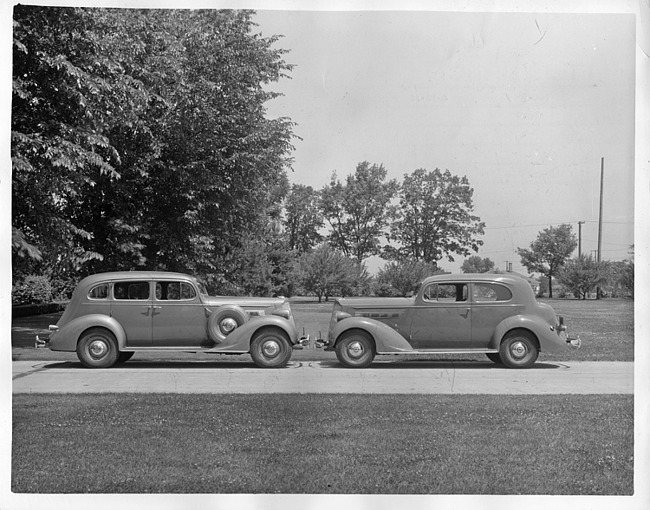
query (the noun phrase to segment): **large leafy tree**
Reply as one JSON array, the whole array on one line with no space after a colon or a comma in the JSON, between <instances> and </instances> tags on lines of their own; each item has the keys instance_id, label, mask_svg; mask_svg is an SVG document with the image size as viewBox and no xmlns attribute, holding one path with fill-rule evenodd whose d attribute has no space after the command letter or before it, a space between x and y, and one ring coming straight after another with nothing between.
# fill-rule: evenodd
<instances>
[{"instance_id":1,"label":"large leafy tree","mask_svg":"<svg viewBox=\"0 0 650 510\"><path fill-rule=\"evenodd\" d=\"M479 217L473 214L473 191L466 177L453 176L449 170L442 172L438 169L431 171L419 169L410 174L406 174L399 192L399 206L393 209L393 217L388 238L391 244L384 250L388 259L410 259L419 260L429 263L436 263L446 256L449 261L454 261L454 254L468 256L472 250L476 252L483 243L479 238L484 232L484 226ZM391 243L398 243L396 247Z\"/></svg>"},{"instance_id":2,"label":"large leafy tree","mask_svg":"<svg viewBox=\"0 0 650 510\"><path fill-rule=\"evenodd\" d=\"M545 229L539 233L537 239L531 243L529 249L518 248L517 251L521 258L521 262L529 271L540 273L548 278L549 292L549 297L552 297L552 278L557 275L559 271L569 258L577 245L577 240L573 232L570 224L563 224L556 227L550 227Z\"/></svg>"},{"instance_id":3,"label":"large leafy tree","mask_svg":"<svg viewBox=\"0 0 650 510\"><path fill-rule=\"evenodd\" d=\"M342 251L345 256L352 258L360 265L367 257L381 253L380 239L388 223L388 205L396 193L398 186L395 180L386 180L387 172L383 165L370 164L366 161L357 165L355 173L348 176L343 184L334 173L329 184L321 190L322 213L330 229L328 240L331 246Z\"/></svg>"},{"instance_id":4,"label":"large leafy tree","mask_svg":"<svg viewBox=\"0 0 650 510\"><path fill-rule=\"evenodd\" d=\"M299 254L306 253L322 242L323 238L319 231L324 223L320 208L319 194L310 186L299 184L293 184L285 202L285 216L283 221L289 249L295 250Z\"/></svg>"},{"instance_id":5,"label":"large leafy tree","mask_svg":"<svg viewBox=\"0 0 650 510\"><path fill-rule=\"evenodd\" d=\"M14 12L14 62L12 115L13 223L21 240L40 250L46 263L83 271L142 267L185 270L205 274L220 270L228 258L245 243L243 235L278 217L280 204L288 188L285 170L289 162L292 123L287 119L267 119L264 103L275 96L267 87L291 69L282 59L283 51L272 48L278 38L255 35L252 11L202 10L137 10L64 8L17 6Z\"/></svg>"}]
</instances>

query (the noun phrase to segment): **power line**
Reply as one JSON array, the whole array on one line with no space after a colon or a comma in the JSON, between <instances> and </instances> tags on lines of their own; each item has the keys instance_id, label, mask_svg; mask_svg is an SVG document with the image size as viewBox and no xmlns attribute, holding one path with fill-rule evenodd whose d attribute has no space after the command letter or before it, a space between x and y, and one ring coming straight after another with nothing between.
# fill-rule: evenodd
<instances>
[{"instance_id":1,"label":"power line","mask_svg":"<svg viewBox=\"0 0 650 510\"><path fill-rule=\"evenodd\" d=\"M485 227L485 230L495 230L510 229L519 228L540 227L561 225L568 224L578 223L578 221L565 221L567 222L545 223L537 224L515 225L508 226L490 227ZM634 224L634 221L615 222L613 221L604 221L603 224L626 224L624 225ZM598 223L598 220L580 220L586 223Z\"/></svg>"}]
</instances>

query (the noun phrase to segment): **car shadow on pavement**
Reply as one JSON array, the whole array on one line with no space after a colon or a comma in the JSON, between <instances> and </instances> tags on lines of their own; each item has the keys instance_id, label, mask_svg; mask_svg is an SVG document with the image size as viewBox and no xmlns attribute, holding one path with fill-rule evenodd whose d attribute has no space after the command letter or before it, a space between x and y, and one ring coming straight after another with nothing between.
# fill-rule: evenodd
<instances>
[{"instance_id":1,"label":"car shadow on pavement","mask_svg":"<svg viewBox=\"0 0 650 510\"><path fill-rule=\"evenodd\" d=\"M376 361L363 370L410 369L467 369L490 370L517 370L508 368L501 364L496 364L491 362L473 361L459 361L439 360L435 361L429 360L410 360L406 361ZM524 370L551 369L556 369L567 368L558 363L551 363L539 362ZM339 362L335 360L333 361L321 361L319 365L323 368L346 368Z\"/></svg>"},{"instance_id":2,"label":"car shadow on pavement","mask_svg":"<svg viewBox=\"0 0 650 510\"><path fill-rule=\"evenodd\" d=\"M77 361L65 361L49 363L41 368L49 370L64 369L77 369L92 372L102 370L152 370L163 369L167 370L172 369L203 369L207 370L230 369L253 369L258 368L261 370L278 370L276 369L263 369L259 367L251 361L224 361L220 360L206 361L150 361L131 361L123 363L118 363L106 369L96 368L87 368ZM282 368L296 368L295 364L290 362L288 366Z\"/></svg>"}]
</instances>

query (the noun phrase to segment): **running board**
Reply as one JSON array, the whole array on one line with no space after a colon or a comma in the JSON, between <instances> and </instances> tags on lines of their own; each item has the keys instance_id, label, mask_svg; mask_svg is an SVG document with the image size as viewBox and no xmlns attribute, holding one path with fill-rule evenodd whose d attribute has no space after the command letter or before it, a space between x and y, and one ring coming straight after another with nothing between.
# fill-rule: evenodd
<instances>
[{"instance_id":1,"label":"running board","mask_svg":"<svg viewBox=\"0 0 650 510\"><path fill-rule=\"evenodd\" d=\"M460 350L448 349L417 349L419 350L407 351L398 351L376 352L377 355L419 355L442 354L482 354L499 353L499 349L464 349Z\"/></svg>"}]
</instances>

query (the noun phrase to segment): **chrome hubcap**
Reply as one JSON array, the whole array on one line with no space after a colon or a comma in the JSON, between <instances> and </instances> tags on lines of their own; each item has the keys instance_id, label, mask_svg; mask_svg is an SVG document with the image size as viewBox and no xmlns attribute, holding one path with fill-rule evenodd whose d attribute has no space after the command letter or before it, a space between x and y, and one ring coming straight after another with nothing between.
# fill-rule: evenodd
<instances>
[{"instance_id":1,"label":"chrome hubcap","mask_svg":"<svg viewBox=\"0 0 650 510\"><path fill-rule=\"evenodd\" d=\"M523 358L527 355L528 351L528 349L526 345L522 342L521 341L517 341L512 344L511 349L511 353L515 358L519 359Z\"/></svg>"},{"instance_id":2,"label":"chrome hubcap","mask_svg":"<svg viewBox=\"0 0 650 510\"><path fill-rule=\"evenodd\" d=\"M357 341L353 341L348 347L348 354L353 358L357 358L361 357L364 353L364 349L363 345L359 342Z\"/></svg>"},{"instance_id":3,"label":"chrome hubcap","mask_svg":"<svg viewBox=\"0 0 650 510\"><path fill-rule=\"evenodd\" d=\"M100 340L96 340L91 342L88 349L91 356L95 358L100 358L106 355L108 348L105 342Z\"/></svg>"},{"instance_id":4,"label":"chrome hubcap","mask_svg":"<svg viewBox=\"0 0 650 510\"><path fill-rule=\"evenodd\" d=\"M262 349L264 355L268 357L273 357L277 356L280 351L280 347L279 343L274 340L268 341L263 344Z\"/></svg>"},{"instance_id":5,"label":"chrome hubcap","mask_svg":"<svg viewBox=\"0 0 650 510\"><path fill-rule=\"evenodd\" d=\"M220 326L220 328L224 334L228 334L232 332L237 326L237 322L232 318L228 317L221 321Z\"/></svg>"}]
</instances>

